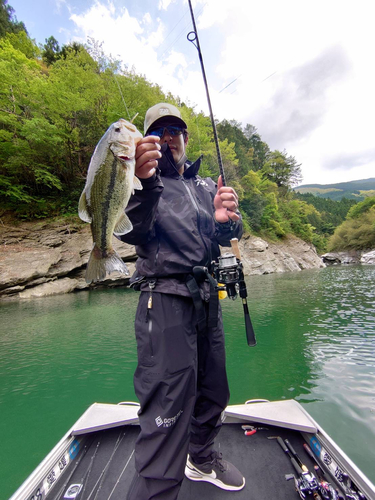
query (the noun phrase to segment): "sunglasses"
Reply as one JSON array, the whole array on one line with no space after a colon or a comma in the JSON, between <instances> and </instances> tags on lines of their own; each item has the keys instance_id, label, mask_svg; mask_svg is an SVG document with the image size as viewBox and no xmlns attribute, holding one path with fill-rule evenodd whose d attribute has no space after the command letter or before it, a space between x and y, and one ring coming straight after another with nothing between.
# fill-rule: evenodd
<instances>
[{"instance_id":1,"label":"sunglasses","mask_svg":"<svg viewBox=\"0 0 375 500\"><path fill-rule=\"evenodd\" d=\"M162 138L166 131L169 135L173 136L177 136L181 135L184 131L185 129L181 127L177 126L168 126L166 127L161 127L151 130L147 135L157 136L161 138Z\"/></svg>"}]
</instances>

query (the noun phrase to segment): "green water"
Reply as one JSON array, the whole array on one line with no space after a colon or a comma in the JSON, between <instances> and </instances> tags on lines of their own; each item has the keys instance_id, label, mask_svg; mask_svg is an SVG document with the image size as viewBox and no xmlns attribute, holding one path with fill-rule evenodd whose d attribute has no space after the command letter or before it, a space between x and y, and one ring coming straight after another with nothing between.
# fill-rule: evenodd
<instances>
[{"instance_id":1,"label":"green water","mask_svg":"<svg viewBox=\"0 0 375 500\"><path fill-rule=\"evenodd\" d=\"M337 267L303 272L249 277L247 281L250 312L259 345L251 349L246 345L241 302L222 301L226 334L228 370L232 405L257 397L273 400L294 398L299 401L371 480L375 483L375 266ZM1 303L0 311L0 499L7 499L92 402L116 402L135 399L132 382L136 359L133 323L138 296L133 290L115 290L86 292L21 302Z\"/></svg>"}]
</instances>

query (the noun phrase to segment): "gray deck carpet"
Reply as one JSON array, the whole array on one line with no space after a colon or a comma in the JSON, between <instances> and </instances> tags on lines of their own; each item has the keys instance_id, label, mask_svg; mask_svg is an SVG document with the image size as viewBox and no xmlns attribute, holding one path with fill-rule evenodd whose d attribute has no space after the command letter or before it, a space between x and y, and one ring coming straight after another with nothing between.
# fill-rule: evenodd
<instances>
[{"instance_id":1,"label":"gray deck carpet","mask_svg":"<svg viewBox=\"0 0 375 500\"><path fill-rule=\"evenodd\" d=\"M267 436L279 436L289 439L303 462L313 471L313 463L304 450L302 437L298 433L274 427L266 431L262 430L251 436L245 436L240 424L225 424L216 441L217 450L223 452L223 457L234 464L244 475L247 481L244 489L238 492L228 492L208 483L191 481L185 478L179 495L178 500L232 499L241 500L277 500L298 499L299 495L295 490L293 481L286 481L285 474L293 474L294 470L290 460L284 453L276 440L268 440ZM69 485L80 483L84 485L76 500L125 500L128 489L134 473L134 457L132 453L139 428L135 426L126 426L96 433L89 437L84 452L64 475L64 482L55 486L51 492L53 500L62 500Z\"/></svg>"}]
</instances>

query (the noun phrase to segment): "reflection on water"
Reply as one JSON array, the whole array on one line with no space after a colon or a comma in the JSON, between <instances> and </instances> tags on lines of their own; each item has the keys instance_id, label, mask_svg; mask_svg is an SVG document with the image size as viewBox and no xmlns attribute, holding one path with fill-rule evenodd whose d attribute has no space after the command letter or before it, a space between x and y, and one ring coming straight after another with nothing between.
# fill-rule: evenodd
<instances>
[{"instance_id":1,"label":"reflection on water","mask_svg":"<svg viewBox=\"0 0 375 500\"><path fill-rule=\"evenodd\" d=\"M375 482L375 329L374 286L375 266L339 267L295 273L251 277L247 279L249 308L258 343L256 347L248 348L246 341L241 301L222 300L226 335L228 371L231 390L231 403L240 403L253 398L281 399L294 398L301 402L312 415L364 472ZM8 485L5 498L9 496L88 406L95 401L116 403L121 400L134 400L133 375L136 364L136 349L133 324L138 294L131 290L118 289L80 293L0 305L0 404L1 472L7 480L0 483Z\"/></svg>"}]
</instances>

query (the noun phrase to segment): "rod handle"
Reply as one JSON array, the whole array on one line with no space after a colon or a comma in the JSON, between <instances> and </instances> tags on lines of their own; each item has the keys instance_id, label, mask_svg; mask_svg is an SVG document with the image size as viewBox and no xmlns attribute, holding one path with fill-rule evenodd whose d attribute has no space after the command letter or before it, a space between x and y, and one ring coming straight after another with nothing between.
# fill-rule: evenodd
<instances>
[{"instance_id":1,"label":"rod handle","mask_svg":"<svg viewBox=\"0 0 375 500\"><path fill-rule=\"evenodd\" d=\"M288 439L285 439L285 443L287 447L291 452L294 457L296 458L297 454L294 448Z\"/></svg>"},{"instance_id":2,"label":"rod handle","mask_svg":"<svg viewBox=\"0 0 375 500\"><path fill-rule=\"evenodd\" d=\"M290 456L291 461L297 473L301 476L303 475L303 471L302 469L297 462L294 457Z\"/></svg>"},{"instance_id":3,"label":"rod handle","mask_svg":"<svg viewBox=\"0 0 375 500\"><path fill-rule=\"evenodd\" d=\"M233 254L235 255L238 260L241 260L241 256L238 243L238 238L232 238L230 241Z\"/></svg>"},{"instance_id":4,"label":"rod handle","mask_svg":"<svg viewBox=\"0 0 375 500\"><path fill-rule=\"evenodd\" d=\"M281 447L285 453L289 453L287 452L289 451L285 444L283 439L279 436L278 435L277 440L278 442Z\"/></svg>"},{"instance_id":5,"label":"rod handle","mask_svg":"<svg viewBox=\"0 0 375 500\"><path fill-rule=\"evenodd\" d=\"M301 468L304 472L308 472L308 471L307 467L303 464L301 460L297 454L294 448L288 439L286 439L285 442L286 445L290 451Z\"/></svg>"},{"instance_id":6,"label":"rod handle","mask_svg":"<svg viewBox=\"0 0 375 500\"><path fill-rule=\"evenodd\" d=\"M243 301L243 305L245 322L245 326L247 342L249 346L254 346L256 345L256 341L255 334L252 324L248 309L247 301L245 297L241 300Z\"/></svg>"}]
</instances>

